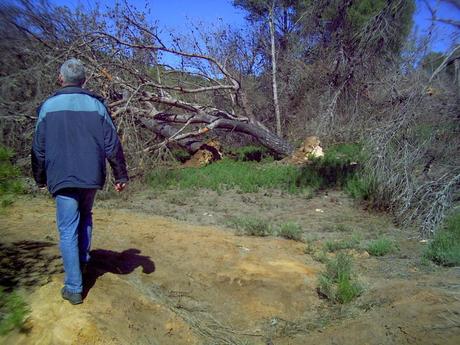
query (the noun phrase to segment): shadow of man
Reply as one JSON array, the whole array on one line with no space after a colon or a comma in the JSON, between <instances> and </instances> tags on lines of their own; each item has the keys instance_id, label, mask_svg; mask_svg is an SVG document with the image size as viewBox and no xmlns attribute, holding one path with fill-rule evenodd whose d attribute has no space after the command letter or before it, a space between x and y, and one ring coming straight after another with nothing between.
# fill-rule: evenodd
<instances>
[{"instance_id":1,"label":"shadow of man","mask_svg":"<svg viewBox=\"0 0 460 345\"><path fill-rule=\"evenodd\" d=\"M83 286L84 284L83 296L85 299L90 289L94 286L97 279L106 273L121 274L125 275L133 272L138 267L142 267L142 272L146 274L154 273L155 269L155 265L149 256L138 255L142 251L133 248L120 252L108 250L99 249L90 251L90 261L83 275Z\"/></svg>"}]
</instances>

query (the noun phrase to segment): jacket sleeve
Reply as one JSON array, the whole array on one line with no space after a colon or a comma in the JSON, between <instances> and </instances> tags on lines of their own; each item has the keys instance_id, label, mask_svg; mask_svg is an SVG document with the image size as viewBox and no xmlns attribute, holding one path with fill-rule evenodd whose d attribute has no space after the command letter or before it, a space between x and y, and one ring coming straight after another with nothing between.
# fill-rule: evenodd
<instances>
[{"instance_id":1,"label":"jacket sleeve","mask_svg":"<svg viewBox=\"0 0 460 345\"><path fill-rule=\"evenodd\" d=\"M106 112L103 122L104 138L104 145L106 157L112 169L115 180L115 183L123 183L128 182L129 178L128 177L125 159L122 147L117 132L110 115Z\"/></svg>"},{"instance_id":2,"label":"jacket sleeve","mask_svg":"<svg viewBox=\"0 0 460 345\"><path fill-rule=\"evenodd\" d=\"M40 114L40 108L37 109L38 118L34 134L31 153L32 167L33 176L35 181L38 185L45 185L47 182L46 170L45 165L45 131L46 123L43 114Z\"/></svg>"}]
</instances>

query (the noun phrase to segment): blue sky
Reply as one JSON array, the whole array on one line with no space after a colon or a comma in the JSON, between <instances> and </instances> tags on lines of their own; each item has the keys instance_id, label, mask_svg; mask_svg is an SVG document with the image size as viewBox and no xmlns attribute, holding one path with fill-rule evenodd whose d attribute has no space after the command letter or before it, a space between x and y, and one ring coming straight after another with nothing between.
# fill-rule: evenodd
<instances>
[{"instance_id":1,"label":"blue sky","mask_svg":"<svg viewBox=\"0 0 460 345\"><path fill-rule=\"evenodd\" d=\"M228 24L234 26L241 27L245 25L244 12L232 6L232 0L148 0L151 11L151 16L153 20L157 20L161 28L166 32L172 31L183 32L187 31L188 24L192 21L196 22L200 21L206 24L216 25L216 23ZM437 51L445 51L449 49L455 35L457 39L456 43L459 44L459 30L444 24L436 23L432 32L433 38L432 50ZM416 0L417 9L414 15L414 22L420 34L425 34L429 32L432 23L430 13L422 0ZM438 0L427 0L436 9L438 17L460 20L460 12L454 6ZM50 0L56 4L72 7L76 4L81 4L86 7L94 7L95 1L89 0ZM143 9L145 5L146 0L128 0L129 3L135 5L138 9ZM101 0L102 7L106 4L112 5L115 1L107 0Z\"/></svg>"},{"instance_id":2,"label":"blue sky","mask_svg":"<svg viewBox=\"0 0 460 345\"><path fill-rule=\"evenodd\" d=\"M453 27L453 26L436 22L432 34L433 35L432 50L437 51L444 52L449 49L454 41L458 44L460 43L460 30ZM431 15L424 1L416 0L417 7L414 16L414 23L420 34L428 34L432 26ZM428 0L428 2L433 8L437 10L437 15L439 18L460 20L460 11L450 4L441 1L433 0Z\"/></svg>"}]
</instances>

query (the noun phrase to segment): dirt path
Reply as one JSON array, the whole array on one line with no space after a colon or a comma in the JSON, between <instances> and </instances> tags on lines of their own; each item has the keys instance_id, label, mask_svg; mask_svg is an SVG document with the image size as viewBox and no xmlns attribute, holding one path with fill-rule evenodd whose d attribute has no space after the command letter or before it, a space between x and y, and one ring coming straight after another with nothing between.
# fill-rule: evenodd
<instances>
[{"instance_id":1,"label":"dirt path","mask_svg":"<svg viewBox=\"0 0 460 345\"><path fill-rule=\"evenodd\" d=\"M343 307L335 307L318 297L316 290L318 272L325 268L304 252L305 244L273 237L261 238L237 236L222 228L194 225L133 210L117 210L100 204L94 211L95 228L93 246L94 265L89 269L85 284L90 287L83 305L73 306L59 297L62 281L54 220L54 206L51 200L37 198L18 201L0 220L1 242L6 251L16 249L25 261L16 278L20 286L33 285L24 291L32 310L24 332L14 332L0 340L4 344L277 344L457 344L460 340L460 273L458 268L443 269L418 265L418 241L401 239L402 250L399 254L381 259L360 255L356 259L357 269L367 289L355 302ZM338 212L355 212L357 224L362 218L344 202ZM325 227L317 225L314 232L319 237ZM310 203L321 203L324 197ZM330 214L325 224L335 215Z\"/></svg>"}]
</instances>

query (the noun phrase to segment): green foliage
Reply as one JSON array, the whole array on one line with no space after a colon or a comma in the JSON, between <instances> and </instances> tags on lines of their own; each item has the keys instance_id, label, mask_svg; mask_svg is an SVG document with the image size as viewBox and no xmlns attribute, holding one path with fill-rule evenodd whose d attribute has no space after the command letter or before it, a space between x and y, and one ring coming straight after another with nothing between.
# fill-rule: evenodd
<instances>
[{"instance_id":1,"label":"green foliage","mask_svg":"<svg viewBox=\"0 0 460 345\"><path fill-rule=\"evenodd\" d=\"M360 245L360 237L357 235L353 235L350 239L335 241L326 241L324 245L324 249L329 252L334 252L339 250L350 249L358 249Z\"/></svg>"},{"instance_id":2,"label":"green foliage","mask_svg":"<svg viewBox=\"0 0 460 345\"><path fill-rule=\"evenodd\" d=\"M444 228L438 230L433 239L428 246L424 254L425 257L440 265L449 266L460 266L460 213L458 210L446 219Z\"/></svg>"},{"instance_id":3,"label":"green foliage","mask_svg":"<svg viewBox=\"0 0 460 345\"><path fill-rule=\"evenodd\" d=\"M234 218L228 221L228 225L235 228L238 234L242 235L255 236L268 236L274 234L273 228L267 220L257 218L247 217L237 217L239 218Z\"/></svg>"},{"instance_id":4,"label":"green foliage","mask_svg":"<svg viewBox=\"0 0 460 345\"><path fill-rule=\"evenodd\" d=\"M359 1L355 1L348 11L348 19L351 24L356 30L362 28L367 22L371 16L374 16L383 9L387 1L385 0L361 0Z\"/></svg>"},{"instance_id":5,"label":"green foliage","mask_svg":"<svg viewBox=\"0 0 460 345\"><path fill-rule=\"evenodd\" d=\"M373 256L382 256L395 252L398 248L397 244L393 241L387 238L383 237L379 238L379 239L372 241L367 245L366 249L369 254Z\"/></svg>"},{"instance_id":6,"label":"green foliage","mask_svg":"<svg viewBox=\"0 0 460 345\"><path fill-rule=\"evenodd\" d=\"M246 0L233 0L233 5L242 9L248 12L248 19L252 21L256 21L261 20L268 16L270 8L274 3L275 7L281 7L287 9L291 8L300 1L298 0Z\"/></svg>"},{"instance_id":7,"label":"green foliage","mask_svg":"<svg viewBox=\"0 0 460 345\"><path fill-rule=\"evenodd\" d=\"M297 241L301 241L303 232L301 226L298 224L294 222L288 222L280 225L277 232L277 235L284 238L293 240Z\"/></svg>"},{"instance_id":8,"label":"green foliage","mask_svg":"<svg viewBox=\"0 0 460 345\"><path fill-rule=\"evenodd\" d=\"M344 188L347 193L352 197L356 199L367 200L371 200L375 194L376 186L376 182L370 177L363 174L357 174L348 179Z\"/></svg>"},{"instance_id":9,"label":"green foliage","mask_svg":"<svg viewBox=\"0 0 460 345\"><path fill-rule=\"evenodd\" d=\"M10 149L6 147L2 146L0 146L0 162L4 162L8 161L14 156L14 152Z\"/></svg>"},{"instance_id":10,"label":"green foliage","mask_svg":"<svg viewBox=\"0 0 460 345\"><path fill-rule=\"evenodd\" d=\"M364 158L364 154L362 145L358 143L345 143L341 144L334 145L327 149L325 152L323 160L327 165L339 165L348 164L352 162L361 162Z\"/></svg>"},{"instance_id":11,"label":"green foliage","mask_svg":"<svg viewBox=\"0 0 460 345\"><path fill-rule=\"evenodd\" d=\"M4 335L16 328L20 329L23 325L26 317L29 311L27 305L19 295L15 293L8 293L0 288L0 335Z\"/></svg>"},{"instance_id":12,"label":"green foliage","mask_svg":"<svg viewBox=\"0 0 460 345\"><path fill-rule=\"evenodd\" d=\"M334 303L339 303L343 304L348 303L363 293L363 288L356 280L352 272L352 258L344 253L338 253L335 259L328 260L326 264L326 272L321 273L319 277L319 292Z\"/></svg>"},{"instance_id":13,"label":"green foliage","mask_svg":"<svg viewBox=\"0 0 460 345\"><path fill-rule=\"evenodd\" d=\"M352 143L345 143L332 146L325 151L324 157L314 158L311 159L311 164L304 168L305 170L309 171L311 180L314 175L318 176L316 179L321 187L340 187L345 185L349 179L353 177L359 164L364 158L364 153L360 144Z\"/></svg>"},{"instance_id":14,"label":"green foliage","mask_svg":"<svg viewBox=\"0 0 460 345\"><path fill-rule=\"evenodd\" d=\"M189 159L190 158L190 154L186 151L182 149L176 149L171 151L172 154L176 160L183 163Z\"/></svg>"},{"instance_id":15,"label":"green foliage","mask_svg":"<svg viewBox=\"0 0 460 345\"><path fill-rule=\"evenodd\" d=\"M299 182L300 171L297 167L282 165L266 164L262 164L250 162L237 162L227 159L222 160L202 168L189 168L172 170L170 169L160 168L153 170L149 176L149 182L153 189L159 189L175 188L180 189L196 189L203 188L218 191L229 189L235 189L245 193L256 192L262 189L281 189L293 193L300 192L309 185L304 182Z\"/></svg>"},{"instance_id":16,"label":"green foliage","mask_svg":"<svg viewBox=\"0 0 460 345\"><path fill-rule=\"evenodd\" d=\"M13 203L14 197L16 194L20 194L24 191L24 187L22 183L18 178L20 176L20 172L18 168L12 165L11 159L14 155L13 151L5 147L0 146L0 207L5 207Z\"/></svg>"},{"instance_id":17,"label":"green foliage","mask_svg":"<svg viewBox=\"0 0 460 345\"><path fill-rule=\"evenodd\" d=\"M279 225L271 224L267 220L254 217L234 217L227 221L227 225L236 229L237 234L241 235L256 236L261 236L259 237L274 235L288 239L298 241L302 241L302 236L303 232L301 226L294 222L287 222Z\"/></svg>"},{"instance_id":18,"label":"green foliage","mask_svg":"<svg viewBox=\"0 0 460 345\"><path fill-rule=\"evenodd\" d=\"M359 1L354 1L347 11L347 20L350 25L351 29L349 33L355 34L361 30L380 13L385 12L385 16L390 25L393 27L395 34L387 38L385 42L385 50L396 52L400 49L405 39L409 33L412 27L412 17L415 10L415 4L414 0L404 0L400 3L396 2L391 2L384 0L357 0Z\"/></svg>"},{"instance_id":19,"label":"green foliage","mask_svg":"<svg viewBox=\"0 0 460 345\"><path fill-rule=\"evenodd\" d=\"M324 179L318 172L315 167L309 165L301 168L300 173L296 178L295 183L296 188L303 188L308 187L312 188L316 190L320 188L324 185Z\"/></svg>"}]
</instances>

